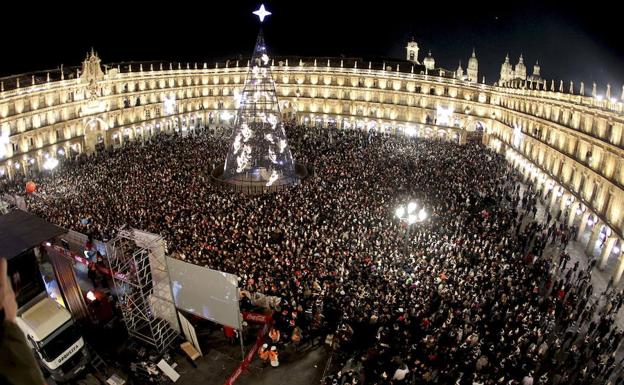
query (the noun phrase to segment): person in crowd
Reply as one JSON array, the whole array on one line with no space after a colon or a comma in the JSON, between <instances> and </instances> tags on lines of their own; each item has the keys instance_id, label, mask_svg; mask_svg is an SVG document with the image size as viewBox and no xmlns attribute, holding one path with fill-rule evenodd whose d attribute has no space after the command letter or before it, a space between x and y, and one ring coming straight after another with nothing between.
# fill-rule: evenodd
<instances>
[{"instance_id":1,"label":"person in crowd","mask_svg":"<svg viewBox=\"0 0 624 385\"><path fill-rule=\"evenodd\" d=\"M294 326L291 336L291 341L296 350L298 349L301 343L302 339L302 331L300 327L298 326Z\"/></svg>"},{"instance_id":2,"label":"person in crowd","mask_svg":"<svg viewBox=\"0 0 624 385\"><path fill-rule=\"evenodd\" d=\"M401 382L405 380L406 377L409 372L407 365L405 363L401 363L399 367L399 368L396 369L392 378L393 381Z\"/></svg>"},{"instance_id":3,"label":"person in crowd","mask_svg":"<svg viewBox=\"0 0 624 385\"><path fill-rule=\"evenodd\" d=\"M231 344L235 344L236 342L237 337L235 329L229 326L223 326L223 330L224 336L228 341Z\"/></svg>"},{"instance_id":4,"label":"person in crowd","mask_svg":"<svg viewBox=\"0 0 624 385\"><path fill-rule=\"evenodd\" d=\"M277 349L278 348L274 345L270 347L269 356L270 365L274 368L278 367L279 365L279 355Z\"/></svg>"},{"instance_id":5,"label":"person in crowd","mask_svg":"<svg viewBox=\"0 0 624 385\"><path fill-rule=\"evenodd\" d=\"M274 327L270 329L269 333L269 337L273 345L274 344L275 345L279 343L280 342L281 334L278 328Z\"/></svg>"},{"instance_id":6,"label":"person in crowd","mask_svg":"<svg viewBox=\"0 0 624 385\"><path fill-rule=\"evenodd\" d=\"M259 358L261 361L263 365L264 368L268 365L270 356L270 351L268 346L269 345L265 343L259 348L258 353Z\"/></svg>"}]
</instances>

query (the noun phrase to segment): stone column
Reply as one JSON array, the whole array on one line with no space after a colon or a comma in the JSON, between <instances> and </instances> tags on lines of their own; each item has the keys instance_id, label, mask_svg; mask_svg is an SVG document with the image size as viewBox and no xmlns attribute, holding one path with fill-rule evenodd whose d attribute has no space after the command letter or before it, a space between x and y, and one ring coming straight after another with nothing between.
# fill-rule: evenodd
<instances>
[{"instance_id":1,"label":"stone column","mask_svg":"<svg viewBox=\"0 0 624 385\"><path fill-rule=\"evenodd\" d=\"M460 130L459 133L459 144L461 145L465 145L467 141L467 134L465 130Z\"/></svg>"},{"instance_id":2,"label":"stone column","mask_svg":"<svg viewBox=\"0 0 624 385\"><path fill-rule=\"evenodd\" d=\"M556 188L553 188L551 194L550 200L548 204L548 208L554 216L555 214L556 216L556 209L555 205L558 197L558 193ZM554 208L555 210L552 209Z\"/></svg>"},{"instance_id":3,"label":"stone column","mask_svg":"<svg viewBox=\"0 0 624 385\"><path fill-rule=\"evenodd\" d=\"M620 282L622 275L624 272L624 251L620 249L620 251L617 264L614 270L613 276L614 282L614 286L617 286Z\"/></svg>"},{"instance_id":4,"label":"stone column","mask_svg":"<svg viewBox=\"0 0 624 385\"><path fill-rule=\"evenodd\" d=\"M560 200L559 208L562 212L568 208L569 207L567 203L569 198L572 196L568 193L566 192L565 191Z\"/></svg>"},{"instance_id":5,"label":"stone column","mask_svg":"<svg viewBox=\"0 0 624 385\"><path fill-rule=\"evenodd\" d=\"M8 162L5 163L6 176L11 180L13 179L13 177L14 171L13 173L14 166L12 163L10 166Z\"/></svg>"},{"instance_id":6,"label":"stone column","mask_svg":"<svg viewBox=\"0 0 624 385\"><path fill-rule=\"evenodd\" d=\"M482 144L487 147L488 146L490 137L489 134L484 132L482 136Z\"/></svg>"},{"instance_id":7,"label":"stone column","mask_svg":"<svg viewBox=\"0 0 624 385\"><path fill-rule=\"evenodd\" d=\"M569 227L573 226L574 222L576 218L576 211L578 208L580 204L579 202L574 202L571 206L570 204L569 210L567 226Z\"/></svg>"},{"instance_id":8,"label":"stone column","mask_svg":"<svg viewBox=\"0 0 624 385\"><path fill-rule=\"evenodd\" d=\"M599 267L602 271L606 267L609 257L617 241L617 237L615 236L610 236L606 241L601 251L600 256L599 263Z\"/></svg>"},{"instance_id":9,"label":"stone column","mask_svg":"<svg viewBox=\"0 0 624 385\"><path fill-rule=\"evenodd\" d=\"M597 241L598 241L600 233L600 229L602 225L600 221L597 221L592 229L592 231L588 242L585 250L587 255L591 257L593 256L594 249Z\"/></svg>"},{"instance_id":10,"label":"stone column","mask_svg":"<svg viewBox=\"0 0 624 385\"><path fill-rule=\"evenodd\" d=\"M549 191L553 194L555 193L555 188L550 188L549 189L550 185L548 182L544 182L544 188L542 192L542 200L547 207L548 205L546 201L545 201ZM552 195L551 198L552 200Z\"/></svg>"},{"instance_id":11,"label":"stone column","mask_svg":"<svg viewBox=\"0 0 624 385\"><path fill-rule=\"evenodd\" d=\"M35 160L35 164L32 166L35 166L36 170L40 173L43 169L44 158L43 155L37 155L33 157ZM58 157L57 156L57 154L53 152L52 152L50 156L54 158Z\"/></svg>"},{"instance_id":12,"label":"stone column","mask_svg":"<svg viewBox=\"0 0 624 385\"><path fill-rule=\"evenodd\" d=\"M541 199L543 202L546 198L547 193L548 195L548 191L552 191L548 188L548 186L546 182L544 182L541 196Z\"/></svg>"},{"instance_id":13,"label":"stone column","mask_svg":"<svg viewBox=\"0 0 624 385\"><path fill-rule=\"evenodd\" d=\"M110 149L112 145L112 141L111 136L112 138L112 134L111 130L101 130L100 133L104 140L104 146L106 149Z\"/></svg>"},{"instance_id":14,"label":"stone column","mask_svg":"<svg viewBox=\"0 0 624 385\"><path fill-rule=\"evenodd\" d=\"M584 232L585 231L590 214L589 210L585 210L587 211L582 215L576 239L579 241L581 240Z\"/></svg>"},{"instance_id":15,"label":"stone column","mask_svg":"<svg viewBox=\"0 0 624 385\"><path fill-rule=\"evenodd\" d=\"M565 191L561 198L559 208L561 211L560 220L562 221L566 220L567 222L569 219L571 214L570 209L573 205L573 203L570 203L570 199L574 196L566 192ZM566 215L568 215L567 220L566 219Z\"/></svg>"}]
</instances>

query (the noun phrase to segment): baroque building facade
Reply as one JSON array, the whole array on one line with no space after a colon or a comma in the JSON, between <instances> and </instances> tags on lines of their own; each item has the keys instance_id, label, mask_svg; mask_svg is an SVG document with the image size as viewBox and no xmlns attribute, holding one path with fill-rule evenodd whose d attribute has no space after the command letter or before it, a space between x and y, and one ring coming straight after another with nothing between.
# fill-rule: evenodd
<instances>
[{"instance_id":1,"label":"baroque building facade","mask_svg":"<svg viewBox=\"0 0 624 385\"><path fill-rule=\"evenodd\" d=\"M527 69L522 54L518 58L518 63L514 66L510 63L509 55L506 55L505 59L501 67L499 79L499 84L505 84L512 81L519 80L523 81L528 80L532 82L539 83L543 81L540 75L540 68L538 60L533 68L533 72L531 75L527 75Z\"/></svg>"},{"instance_id":2,"label":"baroque building facade","mask_svg":"<svg viewBox=\"0 0 624 385\"><path fill-rule=\"evenodd\" d=\"M476 53L473 48L472 55L468 61L467 70L464 72L462 65L460 60L457 70L455 72L455 78L462 80L476 83L478 80L478 60L476 57Z\"/></svg>"},{"instance_id":3,"label":"baroque building facade","mask_svg":"<svg viewBox=\"0 0 624 385\"><path fill-rule=\"evenodd\" d=\"M417 46L409 45L414 55L403 61L372 62L342 58L275 58L272 65L283 120L315 127L334 127L338 129L374 130L393 134L433 138L464 143L470 138L476 138L489 148L504 155L544 196L551 210L578 228L578 239L584 242L588 253L599 258L599 267L611 271L618 282L624 273L623 242L624 220L624 107L622 98L612 98L609 86L604 96L598 95L594 85L593 97L576 92L572 83L566 93L561 83L556 91L554 82L513 80L500 85L485 85L439 68L430 70L419 63ZM46 165L49 159L59 160L102 149L119 147L130 141L143 141L160 132L188 132L202 128L215 131L232 123L248 66L246 62L231 61L212 64L136 63L102 66L97 55L92 51L80 67L4 78L0 86L0 178L26 179L34 171L48 172ZM468 69L469 76L476 76L476 60Z\"/></svg>"}]
</instances>

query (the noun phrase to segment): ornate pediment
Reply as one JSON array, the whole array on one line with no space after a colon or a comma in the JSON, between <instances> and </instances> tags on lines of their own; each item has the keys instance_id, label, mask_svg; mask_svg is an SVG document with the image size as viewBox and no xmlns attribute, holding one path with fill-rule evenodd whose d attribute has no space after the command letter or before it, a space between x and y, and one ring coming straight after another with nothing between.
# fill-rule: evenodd
<instances>
[{"instance_id":1,"label":"ornate pediment","mask_svg":"<svg viewBox=\"0 0 624 385\"><path fill-rule=\"evenodd\" d=\"M101 60L98 56L93 50L89 53L86 57L82 64L82 71L81 80L89 84L93 81L94 82L98 82L104 79L104 73L101 67Z\"/></svg>"},{"instance_id":2,"label":"ornate pediment","mask_svg":"<svg viewBox=\"0 0 624 385\"><path fill-rule=\"evenodd\" d=\"M102 96L102 88L99 82L104 79L104 74L101 68L101 60L92 48L91 52L86 57L82 64L82 73L80 77L81 82L86 84L84 92L86 102L82 105L80 114L81 116L90 115L106 111L108 107L106 103L99 98Z\"/></svg>"}]
</instances>

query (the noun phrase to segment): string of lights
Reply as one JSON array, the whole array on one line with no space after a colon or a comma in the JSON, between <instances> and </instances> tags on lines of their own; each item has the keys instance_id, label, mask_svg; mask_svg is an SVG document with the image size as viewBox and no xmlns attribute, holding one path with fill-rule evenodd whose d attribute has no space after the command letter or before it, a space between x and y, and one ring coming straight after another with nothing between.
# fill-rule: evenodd
<instances>
[{"instance_id":1,"label":"string of lights","mask_svg":"<svg viewBox=\"0 0 624 385\"><path fill-rule=\"evenodd\" d=\"M239 99L239 106L234 124L234 128L230 146L224 167L224 177L230 179L266 182L266 186L271 186L281 178L295 175L293 160L281 118L275 84L271 71L271 62L261 28L258 35L243 89ZM261 23L270 13L262 7L253 14L259 15Z\"/></svg>"}]
</instances>

